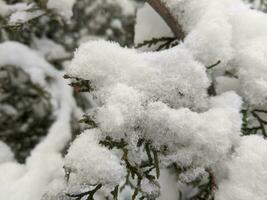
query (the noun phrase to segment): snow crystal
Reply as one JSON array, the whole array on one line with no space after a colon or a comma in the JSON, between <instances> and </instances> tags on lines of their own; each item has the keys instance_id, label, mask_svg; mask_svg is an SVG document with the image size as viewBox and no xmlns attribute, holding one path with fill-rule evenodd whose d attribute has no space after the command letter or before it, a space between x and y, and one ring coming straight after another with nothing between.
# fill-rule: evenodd
<instances>
[{"instance_id":1,"label":"snow crystal","mask_svg":"<svg viewBox=\"0 0 267 200\"><path fill-rule=\"evenodd\" d=\"M105 184L110 186L114 186L118 184L124 177L125 173L124 168L120 164L120 160L112 152L105 148L99 145L100 134L99 130L95 129L91 129L84 132L76 139L71 146L65 158L65 168L70 171L68 182L69 191L73 193L80 192L81 188L89 187L98 184Z\"/></svg>"}]
</instances>

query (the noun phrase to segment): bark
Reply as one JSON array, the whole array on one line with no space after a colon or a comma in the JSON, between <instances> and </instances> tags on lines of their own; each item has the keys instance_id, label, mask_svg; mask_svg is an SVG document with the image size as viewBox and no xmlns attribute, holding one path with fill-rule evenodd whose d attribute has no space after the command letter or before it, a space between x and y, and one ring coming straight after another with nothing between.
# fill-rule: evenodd
<instances>
[{"instance_id":1,"label":"bark","mask_svg":"<svg viewBox=\"0 0 267 200\"><path fill-rule=\"evenodd\" d=\"M181 26L175 16L173 15L172 14L165 4L160 0L147 0L147 3L161 16L170 28L172 31L175 37L179 40L183 40L185 37L185 35Z\"/></svg>"}]
</instances>

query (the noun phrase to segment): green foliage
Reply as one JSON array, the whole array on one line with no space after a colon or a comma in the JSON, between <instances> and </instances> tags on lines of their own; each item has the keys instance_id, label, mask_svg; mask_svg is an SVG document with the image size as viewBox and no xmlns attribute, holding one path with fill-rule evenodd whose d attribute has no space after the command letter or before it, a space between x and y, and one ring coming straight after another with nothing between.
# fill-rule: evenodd
<instances>
[{"instance_id":1,"label":"green foliage","mask_svg":"<svg viewBox=\"0 0 267 200\"><path fill-rule=\"evenodd\" d=\"M47 38L61 45L65 50L71 54L79 46L80 41L89 36L96 36L117 41L123 45L132 45L133 40L134 16L125 16L122 10L118 5L109 3L105 0L77 0L73 10L73 18L68 22L65 21L52 10L47 9L46 0L3 0L8 4L21 3L19 2L33 3L34 5L29 12L40 10L44 11L43 15L23 23L9 24L9 16L5 17L0 17L0 42L14 40L32 47L35 39ZM12 115L1 108L0 113L0 139L7 143L14 152L19 162L24 162L30 151L46 134L53 120L52 111L49 94L36 84L31 82L28 75L22 70L16 67L5 66L1 71L0 84L1 95L0 104L7 105L18 113ZM90 81L79 79L73 79L72 85L75 89L74 94L78 103L84 110L88 108L88 101L79 93L92 91ZM82 128L76 119L72 119L72 128L74 138ZM49 60L53 65L59 69L63 69L63 63L72 57L56 60ZM114 19L118 19L121 23L121 27L112 26ZM90 124L89 118L85 116L85 122ZM20 76L26 77L21 81ZM95 124L91 124L90 127L95 126ZM87 9L91 9L90 13ZM16 84L19 80L20 84Z\"/></svg>"},{"instance_id":2,"label":"green foliage","mask_svg":"<svg viewBox=\"0 0 267 200\"><path fill-rule=\"evenodd\" d=\"M34 9L44 11L44 14L25 23L13 24L9 24L6 18L0 18L0 42L7 40L14 40L30 45L35 37L38 38L46 37L64 46L69 52L73 52L79 45L81 40L89 36L96 36L119 42L122 45L126 45L130 46L133 44L134 20L134 16L124 14L121 8L115 4L109 3L105 0L77 0L74 6L72 19L68 22L62 20L62 18L52 11L47 9L45 2L46 1L40 0L25 1L21 0L19 1L6 1L7 3L22 2L34 3ZM117 18L121 23L121 27L114 26L113 23ZM91 7L92 9L88 12Z\"/></svg>"},{"instance_id":3,"label":"green foliage","mask_svg":"<svg viewBox=\"0 0 267 200\"><path fill-rule=\"evenodd\" d=\"M252 110L248 109L242 111L243 117L243 122L242 131L244 135L252 135L259 134L266 138L267 136L267 129L266 131L267 122L266 117L267 119L267 110L255 109Z\"/></svg>"},{"instance_id":4,"label":"green foliage","mask_svg":"<svg viewBox=\"0 0 267 200\"><path fill-rule=\"evenodd\" d=\"M2 66L0 69L0 108L0 139L9 145L15 154L18 161L23 163L33 147L46 135L48 130L54 119L52 112L52 107L49 94L39 85L31 81L29 75L19 68L12 66Z\"/></svg>"},{"instance_id":5,"label":"green foliage","mask_svg":"<svg viewBox=\"0 0 267 200\"><path fill-rule=\"evenodd\" d=\"M86 197L86 200L94 200L94 198L93 198L95 193L102 187L102 184L98 184L100 185L96 185L96 187L92 190L78 194L67 194L67 196L73 199L74 198L76 200L80 200L84 197Z\"/></svg>"},{"instance_id":6,"label":"green foliage","mask_svg":"<svg viewBox=\"0 0 267 200\"><path fill-rule=\"evenodd\" d=\"M153 38L150 40L146 40L143 42L136 45L136 48L140 48L145 47L151 48L154 47L156 52L157 51L158 51L171 48L179 44L179 41L174 37L164 37L160 38Z\"/></svg>"}]
</instances>

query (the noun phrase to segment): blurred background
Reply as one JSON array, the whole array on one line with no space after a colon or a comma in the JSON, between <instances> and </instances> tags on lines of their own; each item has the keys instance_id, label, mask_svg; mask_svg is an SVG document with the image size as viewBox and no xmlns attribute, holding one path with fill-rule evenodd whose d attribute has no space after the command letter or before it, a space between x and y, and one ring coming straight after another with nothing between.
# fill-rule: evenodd
<instances>
[{"instance_id":1,"label":"blurred background","mask_svg":"<svg viewBox=\"0 0 267 200\"><path fill-rule=\"evenodd\" d=\"M115 41L124 46L133 47L134 30L136 9L142 5L144 1L138 0L79 0L68 3L63 1L58 1L58 5L48 5L48 1L44 0L37 0L33 1L29 0L0 0L0 42L14 41L27 46L33 51L45 58L45 60L58 70L64 70L65 66L69 64L75 50L81 43L94 39L105 39ZM39 143L41 139L47 135L49 129L55 120L55 99L51 96L51 92L47 86L55 77L45 76L46 84L42 85L32 80L30 74L20 62L4 62L2 58L0 69L0 140L9 146L14 153L16 160L23 164L33 148ZM77 105L85 111L90 104L84 95L73 92ZM73 137L80 132L82 125L78 122L73 113L71 123ZM19 56L14 52L11 57Z\"/></svg>"}]
</instances>

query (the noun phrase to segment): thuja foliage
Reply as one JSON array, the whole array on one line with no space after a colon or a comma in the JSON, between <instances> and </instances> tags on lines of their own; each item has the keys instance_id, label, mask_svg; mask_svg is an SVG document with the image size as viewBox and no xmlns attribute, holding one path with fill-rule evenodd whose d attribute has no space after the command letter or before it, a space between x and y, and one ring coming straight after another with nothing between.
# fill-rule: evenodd
<instances>
[{"instance_id":1,"label":"thuja foliage","mask_svg":"<svg viewBox=\"0 0 267 200\"><path fill-rule=\"evenodd\" d=\"M147 47L150 48L155 48L156 51L165 50L163 49L168 49L175 46L179 44L179 40L176 39L178 38L172 37L162 37L160 38L153 38L149 40L146 40L141 43L138 44L134 47L139 48Z\"/></svg>"},{"instance_id":2,"label":"thuja foliage","mask_svg":"<svg viewBox=\"0 0 267 200\"><path fill-rule=\"evenodd\" d=\"M244 135L254 135L259 134L263 136L264 136L265 139L267 136L267 131L266 129L267 121L265 120L267 115L267 111L266 110L256 109L247 109L242 111L243 117L243 125L242 130Z\"/></svg>"},{"instance_id":3,"label":"thuja foliage","mask_svg":"<svg viewBox=\"0 0 267 200\"><path fill-rule=\"evenodd\" d=\"M48 9L45 4L46 1L40 0L27 0L29 1L19 0L18 2L25 2L34 4L33 10L41 10L45 12L40 16L23 23L10 24L7 19L0 16L0 25L1 29L0 34L0 41L9 40L15 40L30 45L35 37L39 38L46 37L60 44L70 52L77 48L82 40L90 36L96 37L100 37L116 41L123 45L132 45L133 39L134 19L134 15L124 15L122 8L114 3L110 3L105 0L88 0L90 1L82 0L77 0L73 8L73 15L70 21L65 21L53 11ZM14 3L14 1L9 1L5 1L10 4Z\"/></svg>"},{"instance_id":4,"label":"thuja foliage","mask_svg":"<svg viewBox=\"0 0 267 200\"><path fill-rule=\"evenodd\" d=\"M9 5L22 2L34 5L26 12L43 11L41 15L24 22L10 23L8 16L4 17L0 15L0 42L12 40L22 43L32 48L36 47L35 41L45 38L62 47L67 54L63 57L50 58L45 55L46 60L59 69L64 69L64 62L70 60L72 52L78 47L81 41L86 40L90 37L95 37L111 39L125 45L132 45L133 38L134 16L130 15L125 15L121 7L114 3L110 3L105 0L77 0L74 5L72 18L68 21L63 19L60 15L53 10L48 9L46 5L47 1L41 0L3 0ZM6 110L0 110L1 114L0 125L0 139L7 143L11 147L14 152L16 157L20 162L24 162L30 151L46 134L53 120L51 103L50 102L50 94L42 89L39 85L32 82L27 73L17 67L11 66L1 67L1 78L0 82L1 96L1 104L9 106L8 108L19 113L6 113ZM89 81L84 81L80 79L76 79L71 85L75 87L74 94L78 105L83 109L87 109L87 99L80 95L76 95L80 92L88 92ZM72 119L72 127L73 139L81 128L76 119ZM16 83L15 80L20 83Z\"/></svg>"},{"instance_id":5,"label":"thuja foliage","mask_svg":"<svg viewBox=\"0 0 267 200\"><path fill-rule=\"evenodd\" d=\"M134 162L129 155L129 144L123 139L116 139L109 137L107 137L99 142L99 144L111 150L121 151L121 161L126 168L127 172L124 183L116 186L111 192L112 199L117 199L118 193L123 191L127 187L129 187L133 190L131 199L156 199L160 196L159 189L160 188L159 179L161 174L159 157L164 156L168 151L167 147L162 146L160 149L154 147L151 141L144 138L139 138L136 148L147 155L139 164ZM195 188L196 190L189 195L180 191L180 199L193 200L213 200L215 197L215 192L217 189L214 173L211 169L207 168L205 170L207 176L197 176L190 180L189 181L180 179L180 175L184 174L192 169L190 167L186 168L180 166L176 163L171 163L167 169L177 174L177 181L188 186L190 188ZM267 123L264 117L267 113L265 110L257 109L250 109L244 106L243 117L243 126L242 130L244 135L261 134L266 137L266 133L265 126ZM71 85L78 91L92 92L94 89L89 80L85 80L72 78L74 80ZM102 189L102 185L95 185L92 190L79 194L68 194L68 196L74 199L84 198L93 199L96 189L98 190ZM86 124L91 128L97 128L98 126L93 117L88 115L85 115L81 122ZM153 193L148 193L142 189L141 185L143 182L147 182L154 187ZM215 63L206 67L208 73L212 73L221 62L220 60ZM208 92L210 96L216 96L215 82L212 82ZM156 45L158 40L152 39L150 44L147 40L143 45L139 45L139 47L145 46L147 44L149 48L155 43ZM234 78L238 78L234 71L225 71L225 75ZM110 195L105 198L110 199ZM172 46L168 46L165 48L169 48Z\"/></svg>"},{"instance_id":6,"label":"thuja foliage","mask_svg":"<svg viewBox=\"0 0 267 200\"><path fill-rule=\"evenodd\" d=\"M261 10L265 12L267 12L267 1L265 0L244 0L247 2L252 4L253 8Z\"/></svg>"},{"instance_id":7,"label":"thuja foliage","mask_svg":"<svg viewBox=\"0 0 267 200\"><path fill-rule=\"evenodd\" d=\"M137 199L144 200L156 200L160 195L160 185L159 180L161 173L159 155L165 155L168 150L168 146L163 146L159 149L155 148L152 143L152 142L144 138L139 138L136 147L137 148L146 154L146 158L139 164L131 160L129 156L129 144L122 138L117 140L107 136L99 142L100 145L105 147L110 150L120 151L121 155L121 160L124 164L127 171L124 182L122 184L118 184L106 197L106 199L110 199L117 200L119 193L123 192L127 186L133 191L131 198L133 200ZM176 174L176 180L188 186L188 187L197 188L193 194L183 194L182 190L179 193L179 199L194 200L214 200L214 195L217 187L214 175L211 169L205 169L207 176L202 176L196 177L191 181L181 180L180 176L188 171L192 170L191 166L186 168L180 166L176 163L171 163L168 168L169 172ZM87 80L66 76L64 77L72 80L70 86L74 87L78 94L91 92L95 91L89 80ZM102 188L102 183L97 185L93 185L91 190L76 194L71 194L67 193L66 196L73 200L79 200L84 199L89 200L93 200L95 193ZM79 123L85 124L88 129L98 128L98 126L93 117L85 114ZM148 193L147 191L143 191L141 184L144 182L148 182L154 189L153 193ZM217 63L207 68L207 70L217 66L220 62L219 60ZM66 173L67 177L71 172L71 170Z\"/></svg>"},{"instance_id":8,"label":"thuja foliage","mask_svg":"<svg viewBox=\"0 0 267 200\"><path fill-rule=\"evenodd\" d=\"M24 162L33 147L46 135L47 131L54 119L52 112L52 105L51 105L49 93L44 90L40 85L32 82L28 74L18 67L12 66L1 66L0 71L0 105L1 103L0 112L0 139L10 146L19 162Z\"/></svg>"}]
</instances>

